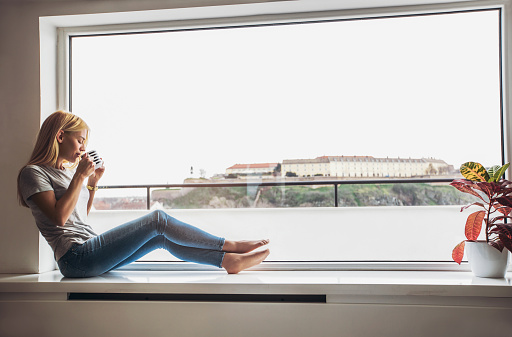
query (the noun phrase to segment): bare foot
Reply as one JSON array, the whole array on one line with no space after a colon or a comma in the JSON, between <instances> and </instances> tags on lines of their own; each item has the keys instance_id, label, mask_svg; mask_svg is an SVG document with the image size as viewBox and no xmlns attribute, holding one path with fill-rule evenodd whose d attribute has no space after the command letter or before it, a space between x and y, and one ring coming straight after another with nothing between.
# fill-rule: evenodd
<instances>
[{"instance_id":1,"label":"bare foot","mask_svg":"<svg viewBox=\"0 0 512 337\"><path fill-rule=\"evenodd\" d=\"M223 245L222 251L230 253L236 253L241 254L250 252L260 247L268 244L270 240L266 239L267 240L262 240L246 241L248 240L237 241L225 240L224 247Z\"/></svg>"},{"instance_id":2,"label":"bare foot","mask_svg":"<svg viewBox=\"0 0 512 337\"><path fill-rule=\"evenodd\" d=\"M260 251L241 254L233 253L226 253L223 260L222 267L230 274L236 274L241 271L259 264L268 256L270 252L267 248L266 250Z\"/></svg>"}]
</instances>

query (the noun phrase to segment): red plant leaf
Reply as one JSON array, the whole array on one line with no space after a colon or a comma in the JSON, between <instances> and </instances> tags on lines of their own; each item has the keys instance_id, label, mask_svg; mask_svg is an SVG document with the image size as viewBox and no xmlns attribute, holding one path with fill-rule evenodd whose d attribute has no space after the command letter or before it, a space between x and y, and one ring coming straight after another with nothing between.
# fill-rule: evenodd
<instances>
[{"instance_id":1,"label":"red plant leaf","mask_svg":"<svg viewBox=\"0 0 512 337\"><path fill-rule=\"evenodd\" d=\"M512 239L512 224L497 224L495 229L494 229L490 232L497 234L504 235Z\"/></svg>"},{"instance_id":2,"label":"red plant leaf","mask_svg":"<svg viewBox=\"0 0 512 337\"><path fill-rule=\"evenodd\" d=\"M505 247L511 252L512 252L512 239L508 237L505 235L500 234L499 236L500 240L504 246Z\"/></svg>"},{"instance_id":3,"label":"red plant leaf","mask_svg":"<svg viewBox=\"0 0 512 337\"><path fill-rule=\"evenodd\" d=\"M500 191L501 187L498 183L490 182L474 182L474 185L471 187L473 188L481 191L490 199L494 197Z\"/></svg>"},{"instance_id":4,"label":"red plant leaf","mask_svg":"<svg viewBox=\"0 0 512 337\"><path fill-rule=\"evenodd\" d=\"M460 243L453 249L452 254L452 259L460 265L464 255L465 241L463 241Z\"/></svg>"},{"instance_id":5,"label":"red plant leaf","mask_svg":"<svg viewBox=\"0 0 512 337\"><path fill-rule=\"evenodd\" d=\"M497 182L501 185L502 185L503 188L512 187L512 181L506 180L507 179L502 179Z\"/></svg>"},{"instance_id":6,"label":"red plant leaf","mask_svg":"<svg viewBox=\"0 0 512 337\"><path fill-rule=\"evenodd\" d=\"M507 180L499 180L501 181L495 183L499 185L499 187L498 194L503 197L511 197L512 195L512 182ZM512 208L512 199L509 199L509 202L504 202L505 207L506 206L511 206Z\"/></svg>"},{"instance_id":7,"label":"red plant leaf","mask_svg":"<svg viewBox=\"0 0 512 337\"><path fill-rule=\"evenodd\" d=\"M510 215L511 211L512 213L512 208L510 207L501 207L497 209L499 212L506 216Z\"/></svg>"},{"instance_id":8,"label":"red plant leaf","mask_svg":"<svg viewBox=\"0 0 512 337\"><path fill-rule=\"evenodd\" d=\"M503 251L504 245L503 241L499 239L494 239L496 240L490 240L488 244L495 248L501 252Z\"/></svg>"},{"instance_id":9,"label":"red plant leaf","mask_svg":"<svg viewBox=\"0 0 512 337\"><path fill-rule=\"evenodd\" d=\"M482 228L482 223L485 217L486 213L485 211L478 211L469 215L466 223L465 230L465 234L467 239L473 241L477 240Z\"/></svg>"},{"instance_id":10,"label":"red plant leaf","mask_svg":"<svg viewBox=\"0 0 512 337\"><path fill-rule=\"evenodd\" d=\"M503 196L498 198L497 199L497 200L499 203L500 204L507 207L512 207L512 197L507 196Z\"/></svg>"},{"instance_id":11,"label":"red plant leaf","mask_svg":"<svg viewBox=\"0 0 512 337\"><path fill-rule=\"evenodd\" d=\"M469 204L465 206L464 205L461 209L461 212L468 208L472 206L479 206L483 208L485 208L485 207L482 203L476 202L475 203Z\"/></svg>"},{"instance_id":12,"label":"red plant leaf","mask_svg":"<svg viewBox=\"0 0 512 337\"><path fill-rule=\"evenodd\" d=\"M464 193L467 193L475 196L484 201L485 201L481 195L479 193L472 189L474 182L468 180L460 179L455 179L449 184Z\"/></svg>"},{"instance_id":13,"label":"red plant leaf","mask_svg":"<svg viewBox=\"0 0 512 337\"><path fill-rule=\"evenodd\" d=\"M506 216L509 215L512 210L512 208L507 206L504 206L498 203L497 203L494 205L493 206L497 211Z\"/></svg>"},{"instance_id":14,"label":"red plant leaf","mask_svg":"<svg viewBox=\"0 0 512 337\"><path fill-rule=\"evenodd\" d=\"M500 185L501 189L505 195L510 194L508 193L512 192L512 181L506 180L503 179L498 182L496 182Z\"/></svg>"},{"instance_id":15,"label":"red plant leaf","mask_svg":"<svg viewBox=\"0 0 512 337\"><path fill-rule=\"evenodd\" d=\"M493 218L489 221L489 225L493 225L498 221L500 221L506 219L512 219L512 217L508 216L498 216Z\"/></svg>"}]
</instances>

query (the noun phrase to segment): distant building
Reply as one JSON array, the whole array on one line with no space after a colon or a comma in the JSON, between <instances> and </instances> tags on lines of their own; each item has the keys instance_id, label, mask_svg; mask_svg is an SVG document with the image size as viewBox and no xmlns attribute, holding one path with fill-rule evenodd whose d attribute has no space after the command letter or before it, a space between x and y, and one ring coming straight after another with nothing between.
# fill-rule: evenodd
<instances>
[{"instance_id":1,"label":"distant building","mask_svg":"<svg viewBox=\"0 0 512 337\"><path fill-rule=\"evenodd\" d=\"M453 167L442 160L422 158L423 159L399 158L376 158L369 156L324 156L313 159L291 159L283 160L281 171L282 176L289 174L295 174L300 177L317 176L365 178L382 177L409 177L429 175L437 175L453 171Z\"/></svg>"},{"instance_id":2,"label":"distant building","mask_svg":"<svg viewBox=\"0 0 512 337\"><path fill-rule=\"evenodd\" d=\"M293 173L300 177L315 176L329 176L331 173L330 162L328 157L318 157L314 159L301 159L283 160L281 171L281 175L285 176L287 172Z\"/></svg>"},{"instance_id":3,"label":"distant building","mask_svg":"<svg viewBox=\"0 0 512 337\"><path fill-rule=\"evenodd\" d=\"M275 171L279 164L280 163L257 163L255 164L237 164L230 167L226 169L226 175L230 176L237 176L272 175Z\"/></svg>"}]
</instances>

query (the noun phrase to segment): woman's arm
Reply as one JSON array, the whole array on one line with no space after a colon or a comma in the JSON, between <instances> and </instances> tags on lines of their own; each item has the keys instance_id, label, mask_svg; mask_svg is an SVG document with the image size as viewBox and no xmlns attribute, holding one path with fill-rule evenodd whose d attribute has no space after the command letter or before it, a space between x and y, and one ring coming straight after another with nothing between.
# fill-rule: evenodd
<instances>
[{"instance_id":1,"label":"woman's arm","mask_svg":"<svg viewBox=\"0 0 512 337\"><path fill-rule=\"evenodd\" d=\"M89 190L89 198L87 206L87 215L89 214L93 204L93 200L95 195L95 190ZM90 185L88 186L94 187L96 187L92 185Z\"/></svg>"},{"instance_id":2,"label":"woman's arm","mask_svg":"<svg viewBox=\"0 0 512 337\"><path fill-rule=\"evenodd\" d=\"M95 170L94 174L90 176L88 182L88 186L92 187L94 189L92 190L89 189L89 198L87 206L87 214L89 214L93 204L93 200L96 192L94 188L97 187L98 182L99 180L102 176L105 170L104 166L101 167Z\"/></svg>"},{"instance_id":3,"label":"woman's arm","mask_svg":"<svg viewBox=\"0 0 512 337\"><path fill-rule=\"evenodd\" d=\"M58 201L56 199L54 191L48 191L36 193L31 197L34 202L42 211L50 219L58 226L63 226L66 222L76 206L84 180L90 176L94 171L94 163L85 156L80 162L67 190L63 196Z\"/></svg>"}]
</instances>

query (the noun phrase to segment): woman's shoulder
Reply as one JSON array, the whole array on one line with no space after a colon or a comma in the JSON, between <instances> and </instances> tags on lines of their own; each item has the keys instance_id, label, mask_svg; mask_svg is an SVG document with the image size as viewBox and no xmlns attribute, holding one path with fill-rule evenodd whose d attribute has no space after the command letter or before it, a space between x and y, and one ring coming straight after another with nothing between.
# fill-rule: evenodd
<instances>
[{"instance_id":1,"label":"woman's shoulder","mask_svg":"<svg viewBox=\"0 0 512 337\"><path fill-rule=\"evenodd\" d=\"M25 175L34 175L49 174L47 173L51 172L49 167L41 165L35 165L29 164L22 168L21 173Z\"/></svg>"},{"instance_id":2,"label":"woman's shoulder","mask_svg":"<svg viewBox=\"0 0 512 337\"><path fill-rule=\"evenodd\" d=\"M63 175L67 175L67 172L63 172L66 170L58 170L52 167L44 165L37 165L29 164L22 168L21 173L22 176L27 176L50 177L58 177Z\"/></svg>"},{"instance_id":3,"label":"woman's shoulder","mask_svg":"<svg viewBox=\"0 0 512 337\"><path fill-rule=\"evenodd\" d=\"M23 174L31 174L35 172L43 172L43 170L41 166L37 165L31 165L31 164L23 167L20 172Z\"/></svg>"},{"instance_id":4,"label":"woman's shoulder","mask_svg":"<svg viewBox=\"0 0 512 337\"><path fill-rule=\"evenodd\" d=\"M27 180L31 181L35 180L44 181L56 181L69 182L72 178L73 172L67 169L62 170L54 168L50 166L42 165L27 165L21 170L20 177L21 180Z\"/></svg>"},{"instance_id":5,"label":"woman's shoulder","mask_svg":"<svg viewBox=\"0 0 512 337\"><path fill-rule=\"evenodd\" d=\"M47 172L46 171L42 166L36 165L26 165L21 169L20 173L20 177L22 180L25 179L32 179L36 177L44 177L48 176Z\"/></svg>"},{"instance_id":6,"label":"woman's shoulder","mask_svg":"<svg viewBox=\"0 0 512 337\"><path fill-rule=\"evenodd\" d=\"M33 170L40 171L42 170L42 166L38 165L29 164L29 165L24 166L22 170L30 170L28 171Z\"/></svg>"}]
</instances>

